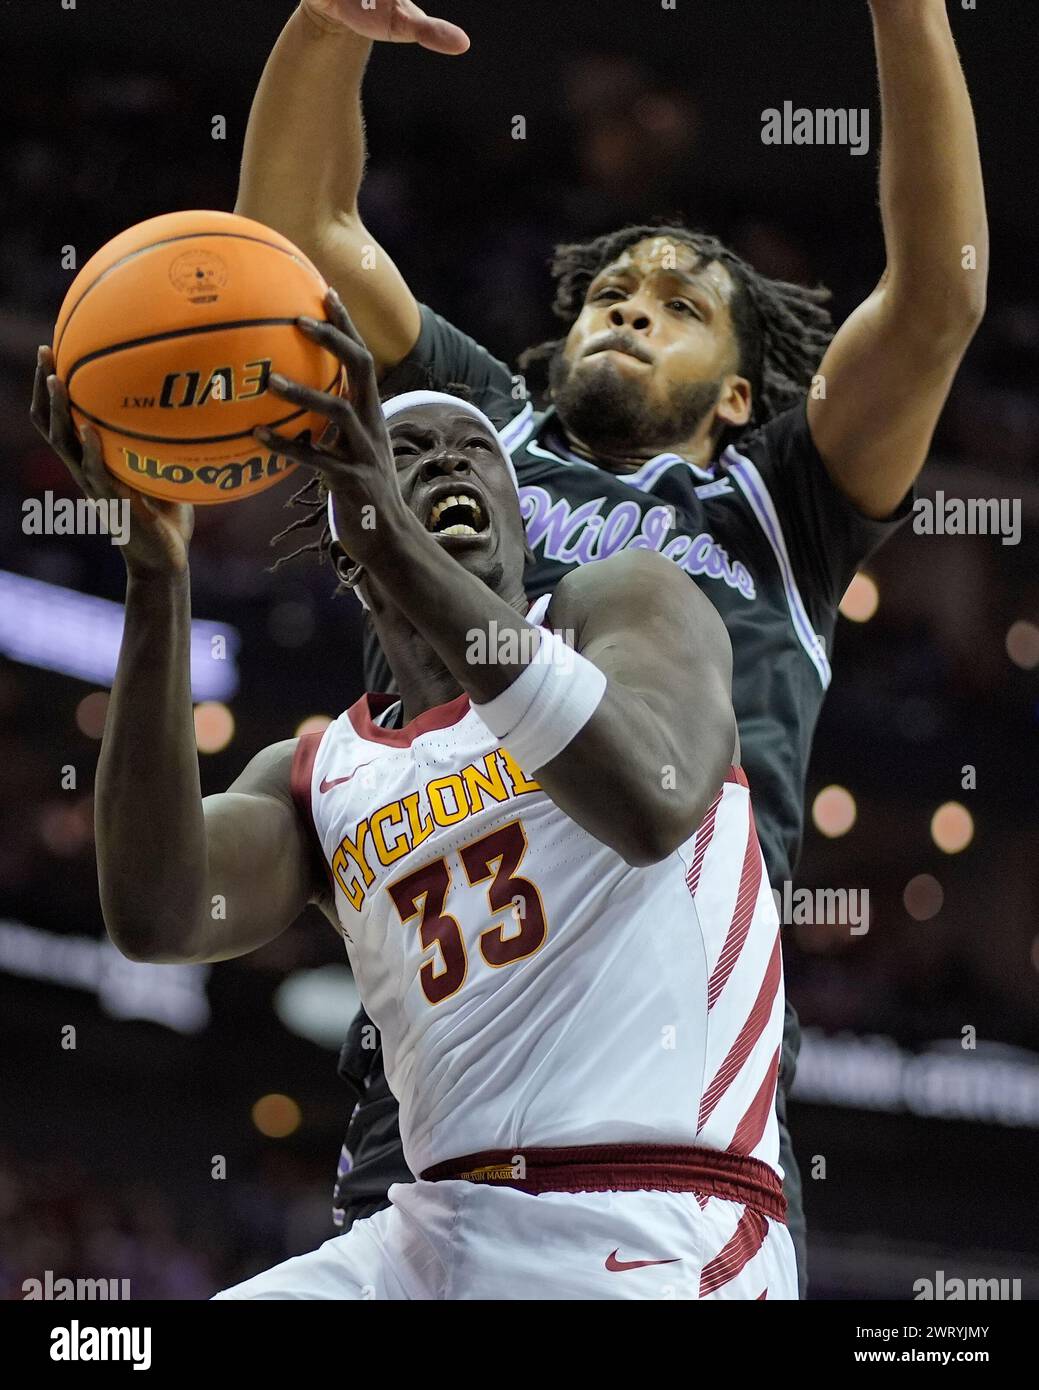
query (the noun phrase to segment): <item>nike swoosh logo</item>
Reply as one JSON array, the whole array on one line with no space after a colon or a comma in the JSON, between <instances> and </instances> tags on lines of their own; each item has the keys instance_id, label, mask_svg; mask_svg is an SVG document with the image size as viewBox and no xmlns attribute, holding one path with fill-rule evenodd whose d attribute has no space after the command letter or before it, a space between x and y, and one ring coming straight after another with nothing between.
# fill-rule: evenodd
<instances>
[{"instance_id":1,"label":"nike swoosh logo","mask_svg":"<svg viewBox=\"0 0 1039 1390\"><path fill-rule=\"evenodd\" d=\"M349 781L359 769L370 766L374 759L359 766L346 776L329 780L323 777L318 789L321 794L325 793L332 789L336 786Z\"/></svg>"},{"instance_id":2,"label":"nike swoosh logo","mask_svg":"<svg viewBox=\"0 0 1039 1390\"><path fill-rule=\"evenodd\" d=\"M616 1248L607 1258L605 1262L605 1269L610 1272L621 1272L651 1266L677 1262L681 1262L681 1257L674 1257L666 1259L658 1259L623 1261L617 1258L618 1252Z\"/></svg>"}]
</instances>

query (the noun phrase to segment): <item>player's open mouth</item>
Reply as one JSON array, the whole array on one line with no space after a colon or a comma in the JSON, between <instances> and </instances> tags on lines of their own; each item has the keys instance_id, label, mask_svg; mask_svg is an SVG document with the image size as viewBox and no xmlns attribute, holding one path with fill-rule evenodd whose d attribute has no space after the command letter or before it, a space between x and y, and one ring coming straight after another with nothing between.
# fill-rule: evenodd
<instances>
[{"instance_id":1,"label":"player's open mouth","mask_svg":"<svg viewBox=\"0 0 1039 1390\"><path fill-rule=\"evenodd\" d=\"M433 505L426 523L428 531L440 536L476 536L487 529L488 520L481 502L474 494L464 489L458 489L437 499Z\"/></svg>"}]
</instances>

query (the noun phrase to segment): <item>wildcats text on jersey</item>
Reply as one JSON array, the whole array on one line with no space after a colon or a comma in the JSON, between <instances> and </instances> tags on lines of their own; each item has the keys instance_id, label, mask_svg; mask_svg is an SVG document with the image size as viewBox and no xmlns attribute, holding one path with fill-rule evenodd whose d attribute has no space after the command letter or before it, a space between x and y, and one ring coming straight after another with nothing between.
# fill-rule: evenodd
<instances>
[{"instance_id":1,"label":"wildcats text on jersey","mask_svg":"<svg viewBox=\"0 0 1039 1390\"><path fill-rule=\"evenodd\" d=\"M563 496L554 501L547 489L534 485L523 485L520 489L521 509L531 550L542 546L544 557L566 563L583 563L604 559L624 549L654 549L692 575L720 579L750 601L756 597L755 582L744 564L732 561L723 547L705 530L694 536L678 534L667 540L676 527L675 509L662 504L644 511L634 500L617 502L603 515L608 498L601 496L574 506Z\"/></svg>"}]
</instances>

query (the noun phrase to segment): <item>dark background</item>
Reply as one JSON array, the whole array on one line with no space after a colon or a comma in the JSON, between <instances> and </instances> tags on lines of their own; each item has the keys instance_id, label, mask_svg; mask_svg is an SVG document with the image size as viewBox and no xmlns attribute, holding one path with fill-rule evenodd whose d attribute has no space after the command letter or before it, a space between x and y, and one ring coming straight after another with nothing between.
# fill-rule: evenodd
<instances>
[{"instance_id":1,"label":"dark background","mask_svg":"<svg viewBox=\"0 0 1039 1390\"><path fill-rule=\"evenodd\" d=\"M1039 1105L1036 747L1039 736L1039 650L1022 666L1007 655L1011 624L1039 624L1039 307L1034 167L1039 121L1023 62L1035 36L1031 7L980 3L974 12L949 5L980 126L993 238L989 312L960 373L922 481L922 493L1021 499L1022 541L899 534L867 567L881 598L871 622L839 622L833 685L819 725L807 796L834 782L853 792L859 815L850 834L830 840L808 825L798 884L869 887L874 911L868 935L821 927L787 929L787 986L809 1035L791 1125L804 1172L814 1295L910 1298L916 1278L1021 1277L1026 1299L1039 1289L1035 1163ZM679 214L720 234L766 273L832 286L838 322L872 287L884 264L876 192L879 116L867 4L747 4L601 0L502 7L446 0L441 12L469 28L472 53L454 60L400 48L378 50L365 91L371 156L362 208L420 296L506 359L554 331L546 261L554 243L657 214ZM0 1290L18 1299L26 1277L129 1276L134 1297L200 1297L331 1234L328 1201L348 1106L333 1052L288 1030L271 1005L281 982L344 960L337 938L315 912L262 952L213 968L205 985L211 1018L195 1033L111 1016L95 990L48 983L57 936L101 940L89 800L98 743L77 729L76 708L97 686L0 657ZM21 500L69 486L26 415L34 360L75 272L61 268L61 247L75 245L78 265L124 226L177 207L232 208L248 106L264 60L291 6L271 0L182 0L174 7L81 0L73 12L52 3L0 4L5 73L0 252L0 569L118 601L124 565L105 539L24 534ZM288 483L241 506L200 509L192 555L194 611L241 634L234 740L202 761L204 791L222 790L253 753L315 715L334 715L360 693L358 610L307 560L270 572L269 538L284 522ZM762 145L761 110L788 101L807 106L871 106L871 153ZM945 855L929 835L933 810L952 799L970 810L976 833L964 853ZM302 1121L286 1139L263 1138L250 1117L255 1100L272 1092L295 1098ZM920 922L904 906L906 883L924 873L942 886L942 909ZM15 971L13 941L38 943L38 964ZM227 140L211 139L212 116L226 116ZM76 766L78 789L62 790L61 768ZM977 789L961 788L963 765L977 767ZM226 1156L227 1178L212 1180L213 1155ZM516 114L527 119L527 140L510 137ZM76 1050L60 1046L65 1025L77 1028ZM959 1046L964 1028L977 1029L976 1049Z\"/></svg>"}]
</instances>

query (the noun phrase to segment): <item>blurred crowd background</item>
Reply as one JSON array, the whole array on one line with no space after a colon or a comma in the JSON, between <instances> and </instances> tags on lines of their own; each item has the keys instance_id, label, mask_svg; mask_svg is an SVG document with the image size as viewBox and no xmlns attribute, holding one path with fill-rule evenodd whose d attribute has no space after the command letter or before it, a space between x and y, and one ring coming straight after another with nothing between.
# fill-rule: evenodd
<instances>
[{"instance_id":1,"label":"blurred crowd background","mask_svg":"<svg viewBox=\"0 0 1039 1390\"><path fill-rule=\"evenodd\" d=\"M121 600L124 564L104 538L25 535L22 500L72 488L27 418L33 364L75 271L62 267L62 247L75 246L78 265L125 225L174 208L232 208L248 105L266 55L291 7L282 0L186 0L169 12L112 0L102 10L10 5L0 19L20 79L5 92L0 251L0 774L0 1297L21 1298L24 1279L54 1275L130 1277L134 1297L197 1298L329 1236L331 1184L350 1102L335 1072L335 1044L354 1008L340 943L316 911L267 949L210 971L118 966L102 943L93 848L91 789L104 714L104 684L25 659L24 638L51 652L59 628L10 576L47 583L56 615L68 592ZM962 367L921 484L923 496L1013 499L1021 504L1021 539L917 535L906 525L849 593L811 769L799 886L870 889L871 928L787 927L786 982L806 1032L802 1083L790 1124L804 1171L814 1297L910 1297L913 1279L945 1273L1023 1277L1026 1297L1039 1291L1039 1239L1034 1160L1039 1114L1039 873L1036 752L1039 741L1039 228L1025 171L1039 135L1036 112L1012 96L1031 21L1026 7L952 8L981 129L994 243L989 313ZM507 360L553 331L547 261L554 243L664 213L715 230L766 273L832 287L838 322L870 291L884 265L875 187L878 121L867 5L691 6L532 3L506 11L446 0L442 12L468 26L475 46L464 60L381 49L366 84L371 161L362 203L367 222L422 298ZM288 483L242 505L200 509L191 553L194 614L235 630L237 691L198 713L204 792L223 789L257 749L342 709L360 693L359 610L310 556L272 572L270 538L287 520ZM762 146L761 111L789 99L802 106L873 106L872 152ZM213 116L226 116L226 140L211 139ZM526 117L526 139L512 139L514 115Z\"/></svg>"}]
</instances>

